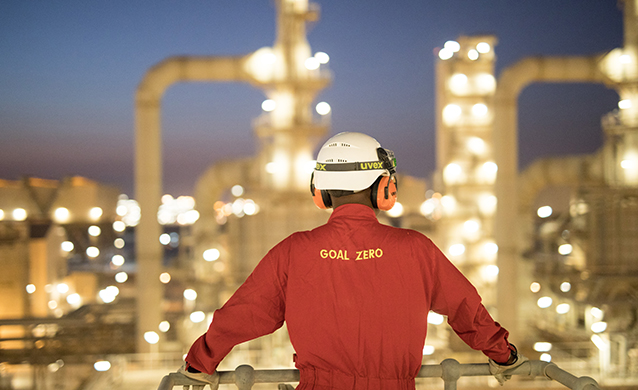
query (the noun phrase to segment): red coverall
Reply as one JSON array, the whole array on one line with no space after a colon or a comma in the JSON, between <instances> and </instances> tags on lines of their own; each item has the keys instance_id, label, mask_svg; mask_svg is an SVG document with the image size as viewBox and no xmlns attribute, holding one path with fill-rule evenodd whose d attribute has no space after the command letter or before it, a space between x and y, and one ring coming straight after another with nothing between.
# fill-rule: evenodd
<instances>
[{"instance_id":1,"label":"red coverall","mask_svg":"<svg viewBox=\"0 0 638 390\"><path fill-rule=\"evenodd\" d=\"M380 224L371 208L357 204L346 204L335 209L327 223L311 231L294 233L269 251L245 282L221 309L217 310L208 331L194 342L185 360L196 369L211 374L235 345L275 331L286 322L301 378L298 389L415 389L414 379L420 369L427 328L427 317L429 310L448 316L448 322L454 330L470 347L479 350L497 362L506 362L510 355L508 332L492 319L482 304L480 296L472 285L427 237L416 231L396 228Z\"/></svg>"}]
</instances>

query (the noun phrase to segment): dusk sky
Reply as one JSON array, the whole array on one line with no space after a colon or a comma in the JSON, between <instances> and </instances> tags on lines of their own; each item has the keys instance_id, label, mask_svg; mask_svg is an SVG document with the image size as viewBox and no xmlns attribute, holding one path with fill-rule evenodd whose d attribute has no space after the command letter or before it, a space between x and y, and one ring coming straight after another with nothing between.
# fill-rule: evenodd
<instances>
[{"instance_id":1,"label":"dusk sky","mask_svg":"<svg viewBox=\"0 0 638 390\"><path fill-rule=\"evenodd\" d=\"M159 61L174 55L243 55L274 43L275 13L273 0L157 0L153 1L105 0L86 1L72 0L46 1L4 0L0 2L0 179L17 179L26 175L54 179L77 175L113 185L133 196L133 100L136 87L147 70ZM526 56L599 55L622 45L622 13L615 0L349 0L319 0L321 19L310 27L308 37L312 50L330 54L329 67L334 75L333 84L316 99L332 105L332 134L342 131L364 131L398 154L399 171L427 179L435 168L434 62L436 48L461 35L496 34L497 73ZM163 98L164 190L173 195L191 194L197 178L215 161L251 155L256 148L250 121L260 114L264 93L245 84L202 84L174 84ZM541 157L595 152L603 141L599 117L617 107L618 95L602 85L535 85L526 88L519 98L520 168Z\"/></svg>"}]
</instances>

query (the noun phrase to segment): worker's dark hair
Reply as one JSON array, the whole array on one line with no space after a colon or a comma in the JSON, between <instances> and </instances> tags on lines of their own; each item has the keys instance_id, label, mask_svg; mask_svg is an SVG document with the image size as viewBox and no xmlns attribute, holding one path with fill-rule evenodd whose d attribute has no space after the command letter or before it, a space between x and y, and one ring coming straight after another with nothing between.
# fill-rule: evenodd
<instances>
[{"instance_id":1,"label":"worker's dark hair","mask_svg":"<svg viewBox=\"0 0 638 390\"><path fill-rule=\"evenodd\" d=\"M355 192L356 191L346 190L327 190L329 194L333 197L340 197L354 194Z\"/></svg>"}]
</instances>

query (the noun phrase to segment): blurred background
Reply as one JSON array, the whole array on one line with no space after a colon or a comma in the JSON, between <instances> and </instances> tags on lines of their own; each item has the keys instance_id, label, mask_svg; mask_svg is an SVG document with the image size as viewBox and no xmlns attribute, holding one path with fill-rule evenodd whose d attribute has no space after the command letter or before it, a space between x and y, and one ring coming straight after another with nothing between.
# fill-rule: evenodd
<instances>
[{"instance_id":1,"label":"blurred background","mask_svg":"<svg viewBox=\"0 0 638 390\"><path fill-rule=\"evenodd\" d=\"M156 388L162 376L177 369L191 342L204 332L214 313L239 286L270 247L293 232L325 223L330 213L315 208L308 193L315 153L328 136L345 130L371 134L398 156L400 203L378 217L383 223L415 229L431 237L476 286L490 312L511 331L513 340L527 357L555 362L576 375L590 375L606 387L626 388L638 384L638 148L636 98L638 26L634 1L547 1L521 2L452 0L443 4L376 2L349 4L336 1L278 0L247 5L234 2L63 2L42 4L12 1L0 3L0 261L0 389ZM237 346L222 365L229 370L243 363L265 368L292 367L292 349L284 327L273 335ZM445 318L431 311L423 362L435 364L450 356L462 362L484 361L482 355L468 349L445 323ZM465 387L492 387L496 382L489 377L466 381Z\"/></svg>"}]
</instances>

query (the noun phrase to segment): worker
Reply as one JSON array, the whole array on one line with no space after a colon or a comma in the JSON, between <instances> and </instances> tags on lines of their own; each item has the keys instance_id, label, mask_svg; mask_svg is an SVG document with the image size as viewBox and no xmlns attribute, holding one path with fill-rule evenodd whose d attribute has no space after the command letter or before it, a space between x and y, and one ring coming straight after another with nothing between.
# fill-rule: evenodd
<instances>
[{"instance_id":1,"label":"worker","mask_svg":"<svg viewBox=\"0 0 638 390\"><path fill-rule=\"evenodd\" d=\"M385 149L373 138L361 133L347 132L334 135L320 149L310 185L313 200L318 207L334 209L326 224L312 230L292 234L270 250L247 279L221 309L216 311L209 329L191 347L180 372L191 378L217 386L220 378L215 369L235 345L273 332L286 323L292 345L296 351L294 362L300 373L299 389L413 389L421 365L427 329L427 317L430 310L447 316L449 324L465 343L489 357L490 371L501 383L508 378L504 372L521 364L525 359L508 340L508 332L490 317L474 287L426 236L413 230L392 227L378 222L375 211L391 209L397 198L396 160L392 151Z\"/></svg>"}]
</instances>

